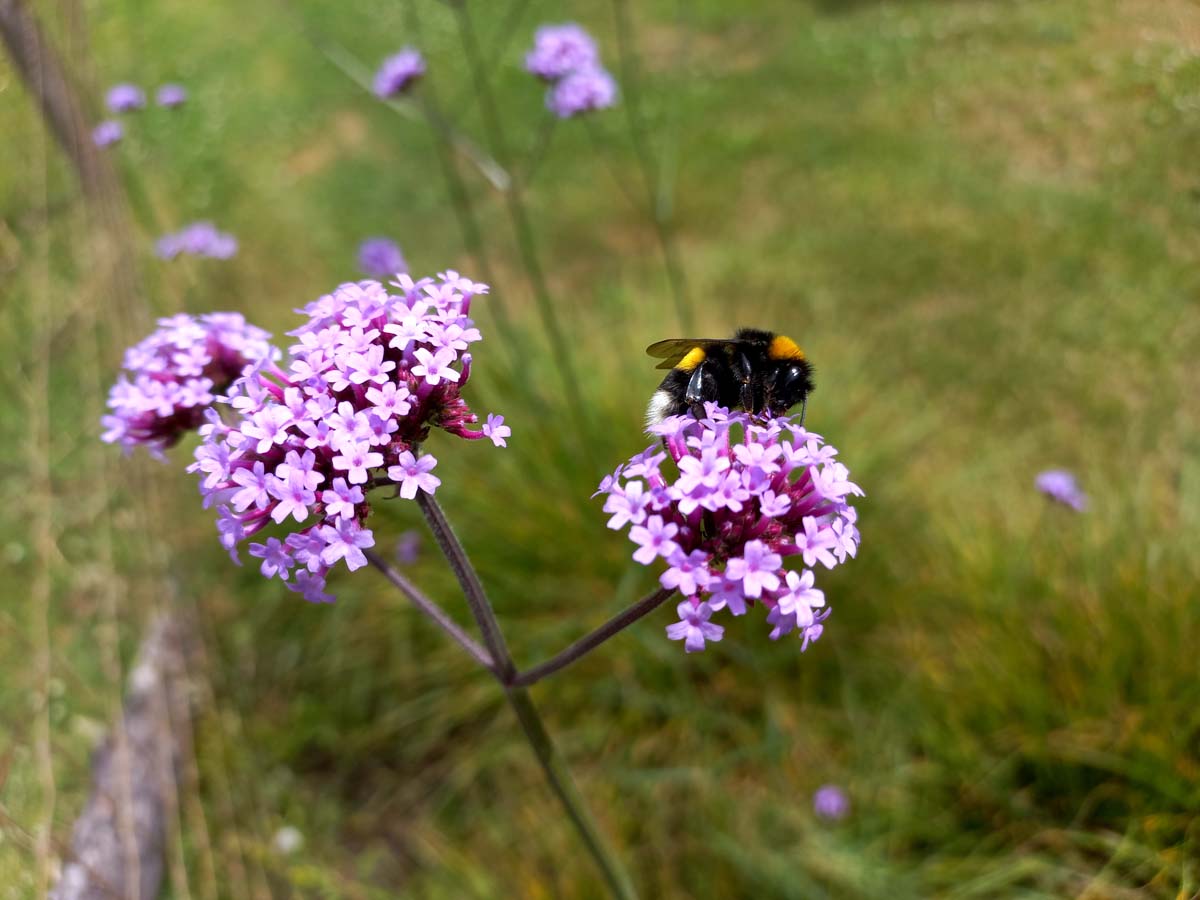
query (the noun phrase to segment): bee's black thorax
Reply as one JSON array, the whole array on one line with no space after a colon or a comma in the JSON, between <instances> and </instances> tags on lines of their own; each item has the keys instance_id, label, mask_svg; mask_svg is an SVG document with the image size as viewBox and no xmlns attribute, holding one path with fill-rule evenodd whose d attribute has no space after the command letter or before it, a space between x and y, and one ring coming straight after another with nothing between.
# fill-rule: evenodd
<instances>
[{"instance_id":1,"label":"bee's black thorax","mask_svg":"<svg viewBox=\"0 0 1200 900\"><path fill-rule=\"evenodd\" d=\"M798 345L789 338L766 330L742 328L729 340L705 342L699 341L668 373L651 399L646 419L652 424L667 416L701 410L704 402L713 402L730 409L741 408L753 414L782 414L796 404L804 401L813 388L813 368Z\"/></svg>"}]
</instances>

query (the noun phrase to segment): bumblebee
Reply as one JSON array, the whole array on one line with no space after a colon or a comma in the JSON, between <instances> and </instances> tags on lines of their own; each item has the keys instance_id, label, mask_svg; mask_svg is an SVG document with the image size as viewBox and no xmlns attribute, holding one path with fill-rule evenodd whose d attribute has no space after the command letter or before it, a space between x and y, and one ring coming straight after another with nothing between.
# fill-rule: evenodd
<instances>
[{"instance_id":1,"label":"bumblebee","mask_svg":"<svg viewBox=\"0 0 1200 900\"><path fill-rule=\"evenodd\" d=\"M798 403L802 403L801 424L804 417L808 395L813 389L813 368L798 345L790 338L765 330L741 328L729 339L670 339L657 342L646 348L647 355L662 360L656 368L670 370L650 400L646 415L648 428L667 417L690 411L695 418L704 416L704 402L711 401L728 408L740 408L753 415L780 415Z\"/></svg>"}]
</instances>

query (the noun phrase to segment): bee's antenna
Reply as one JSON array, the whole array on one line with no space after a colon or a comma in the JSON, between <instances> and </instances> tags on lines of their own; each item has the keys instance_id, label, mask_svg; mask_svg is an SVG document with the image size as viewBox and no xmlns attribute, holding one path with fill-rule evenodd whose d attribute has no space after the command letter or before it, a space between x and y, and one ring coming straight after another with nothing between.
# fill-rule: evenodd
<instances>
[{"instance_id":1,"label":"bee's antenna","mask_svg":"<svg viewBox=\"0 0 1200 900\"><path fill-rule=\"evenodd\" d=\"M806 393L802 400L802 407L800 417L800 427L803 428L805 420L807 408L807 395Z\"/></svg>"}]
</instances>

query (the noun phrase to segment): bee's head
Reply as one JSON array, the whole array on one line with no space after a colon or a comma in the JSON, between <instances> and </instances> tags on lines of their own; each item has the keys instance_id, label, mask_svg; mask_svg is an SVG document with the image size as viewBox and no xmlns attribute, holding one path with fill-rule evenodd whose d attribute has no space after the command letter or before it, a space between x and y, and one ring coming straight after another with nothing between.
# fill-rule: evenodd
<instances>
[{"instance_id":1,"label":"bee's head","mask_svg":"<svg viewBox=\"0 0 1200 900\"><path fill-rule=\"evenodd\" d=\"M798 403L802 402L813 389L812 366L805 360L790 360L778 366L770 380L768 406L771 412L777 415L782 414Z\"/></svg>"}]
</instances>

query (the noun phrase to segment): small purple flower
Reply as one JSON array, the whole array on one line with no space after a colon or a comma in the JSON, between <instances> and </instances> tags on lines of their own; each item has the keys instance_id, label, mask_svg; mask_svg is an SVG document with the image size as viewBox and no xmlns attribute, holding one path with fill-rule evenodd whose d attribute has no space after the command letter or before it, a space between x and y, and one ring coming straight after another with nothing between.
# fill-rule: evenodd
<instances>
[{"instance_id":1,"label":"small purple flower","mask_svg":"<svg viewBox=\"0 0 1200 900\"><path fill-rule=\"evenodd\" d=\"M393 241L385 237L373 237L363 241L359 248L358 257L358 264L361 271L373 278L389 278L399 273L407 273L408 269L407 264L398 245Z\"/></svg>"},{"instance_id":2,"label":"small purple flower","mask_svg":"<svg viewBox=\"0 0 1200 900\"><path fill-rule=\"evenodd\" d=\"M818 788L813 797L813 808L816 815L821 818L831 821L840 821L848 816L850 809L849 799L844 790L835 785L827 784Z\"/></svg>"},{"instance_id":3,"label":"small purple flower","mask_svg":"<svg viewBox=\"0 0 1200 900\"><path fill-rule=\"evenodd\" d=\"M98 147L107 147L120 141L124 133L122 125L114 120L104 120L93 129L92 135L93 143Z\"/></svg>"},{"instance_id":4,"label":"small purple flower","mask_svg":"<svg viewBox=\"0 0 1200 900\"><path fill-rule=\"evenodd\" d=\"M388 468L388 478L399 485L399 496L405 499L414 499L418 489L432 495L441 483L440 479L430 473L437 463L436 458L430 455L424 455L417 459L411 451L404 451L398 457L397 464Z\"/></svg>"},{"instance_id":5,"label":"small purple flower","mask_svg":"<svg viewBox=\"0 0 1200 900\"><path fill-rule=\"evenodd\" d=\"M670 640L683 640L686 652L690 653L704 650L706 641L721 641L725 629L708 621L713 611L707 602L695 604L690 600L683 600L676 609L681 621L666 627L667 634Z\"/></svg>"},{"instance_id":6,"label":"small purple flower","mask_svg":"<svg viewBox=\"0 0 1200 900\"><path fill-rule=\"evenodd\" d=\"M1048 470L1039 474L1035 481L1036 488L1041 492L1051 498L1080 512L1085 511L1088 505L1088 497L1079 487L1073 474L1064 470Z\"/></svg>"},{"instance_id":7,"label":"small purple flower","mask_svg":"<svg viewBox=\"0 0 1200 900\"><path fill-rule=\"evenodd\" d=\"M507 443L506 439L511 435L511 428L504 424L504 415L489 414L486 422L482 429L482 434L491 439L496 447L506 447Z\"/></svg>"},{"instance_id":8,"label":"small purple flower","mask_svg":"<svg viewBox=\"0 0 1200 900\"><path fill-rule=\"evenodd\" d=\"M664 523L661 515L650 516L644 526L635 524L630 530L630 539L641 546L633 555L634 560L647 565L659 556L670 559L671 555L679 550L678 544L672 539L679 531L679 526L674 523Z\"/></svg>"},{"instance_id":9,"label":"small purple flower","mask_svg":"<svg viewBox=\"0 0 1200 900\"><path fill-rule=\"evenodd\" d=\"M106 104L109 110L115 113L129 112L143 108L146 103L145 93L139 87L126 83L121 83L110 88L106 95Z\"/></svg>"},{"instance_id":10,"label":"small purple flower","mask_svg":"<svg viewBox=\"0 0 1200 900\"><path fill-rule=\"evenodd\" d=\"M425 74L426 66L422 53L411 47L407 47L383 61L374 78L374 91L377 96L385 99L397 96L405 92Z\"/></svg>"},{"instance_id":11,"label":"small purple flower","mask_svg":"<svg viewBox=\"0 0 1200 900\"><path fill-rule=\"evenodd\" d=\"M649 565L661 557L667 561L659 583L690 598L693 619L702 603L704 623L717 611L740 617L758 605L765 609L772 640L795 631L803 649L821 636L827 612L824 593L815 587L814 564L833 568L856 554L859 541L855 511L848 501L862 493L837 458L837 451L787 418L755 418L708 404L703 420L688 415L671 417L652 429L663 441L646 448L604 479L598 493L607 495L603 507L612 530L628 528L636 562ZM673 627L676 639L691 637L690 651L702 649L697 623L686 619ZM788 556L804 561L803 571L783 568Z\"/></svg>"},{"instance_id":12,"label":"small purple flower","mask_svg":"<svg viewBox=\"0 0 1200 900\"><path fill-rule=\"evenodd\" d=\"M211 222L201 221L187 225L178 232L165 235L156 242L156 252L159 257L165 259L172 259L180 255L192 255L220 259L228 259L236 254L238 247L236 238L229 234L218 230Z\"/></svg>"},{"instance_id":13,"label":"small purple flower","mask_svg":"<svg viewBox=\"0 0 1200 900\"><path fill-rule=\"evenodd\" d=\"M168 108L175 108L182 105L187 101L188 97L187 91L183 86L172 83L168 83L159 87L156 93L156 101L158 106Z\"/></svg>"},{"instance_id":14,"label":"small purple flower","mask_svg":"<svg viewBox=\"0 0 1200 900\"><path fill-rule=\"evenodd\" d=\"M527 54L525 61L526 70L537 77L547 81L555 81L576 70L593 66L599 63L599 55L595 41L582 27L574 23L541 26L535 33L533 49Z\"/></svg>"},{"instance_id":15,"label":"small purple flower","mask_svg":"<svg viewBox=\"0 0 1200 900\"><path fill-rule=\"evenodd\" d=\"M416 530L410 529L401 533L398 537L395 544L395 559L402 565L412 565L419 559L422 540L421 535Z\"/></svg>"},{"instance_id":16,"label":"small purple flower","mask_svg":"<svg viewBox=\"0 0 1200 900\"><path fill-rule=\"evenodd\" d=\"M617 90L615 81L607 71L597 66L571 72L549 88L546 97L546 107L559 118L571 118L588 112L610 108L616 104Z\"/></svg>"}]
</instances>

